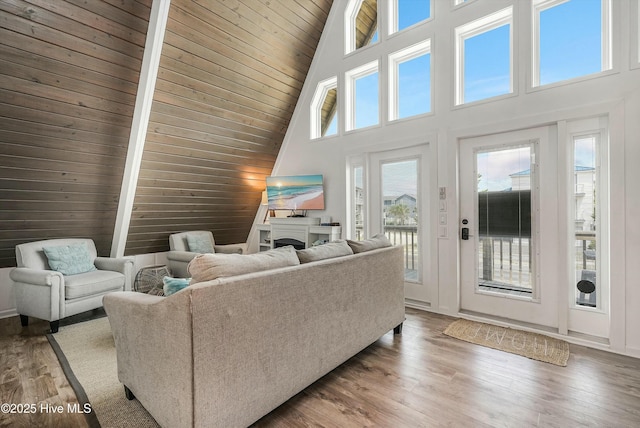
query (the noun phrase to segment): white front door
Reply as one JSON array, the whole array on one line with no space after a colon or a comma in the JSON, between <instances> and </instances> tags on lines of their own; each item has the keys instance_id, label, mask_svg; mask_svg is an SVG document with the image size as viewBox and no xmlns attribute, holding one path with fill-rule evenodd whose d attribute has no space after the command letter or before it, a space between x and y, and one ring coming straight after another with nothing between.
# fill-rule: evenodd
<instances>
[{"instance_id":1,"label":"white front door","mask_svg":"<svg viewBox=\"0 0 640 428\"><path fill-rule=\"evenodd\" d=\"M548 127L460 140L460 220L459 231L461 256L460 261L460 308L464 311L548 326L557 326L557 292L552 284L541 281L540 270L542 246L541 234L539 158L540 146L547 145ZM554 224L546 224L546 233L553 233Z\"/></svg>"},{"instance_id":2,"label":"white front door","mask_svg":"<svg viewBox=\"0 0 640 428\"><path fill-rule=\"evenodd\" d=\"M376 190L371 192L369 235L384 233L394 244L404 246L405 280L405 297L409 303L413 302L419 305L428 304L433 297L432 262L430 255L433 251L430 238L432 234L429 227L429 177L428 162L429 146L425 144L410 148L370 154L371 188Z\"/></svg>"}]
</instances>

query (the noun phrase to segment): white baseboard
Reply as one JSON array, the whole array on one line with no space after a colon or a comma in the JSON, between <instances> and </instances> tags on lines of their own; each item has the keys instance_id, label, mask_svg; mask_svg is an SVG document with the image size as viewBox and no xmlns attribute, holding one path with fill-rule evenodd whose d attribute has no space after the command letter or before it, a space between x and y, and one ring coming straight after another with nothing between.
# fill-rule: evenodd
<instances>
[{"instance_id":1,"label":"white baseboard","mask_svg":"<svg viewBox=\"0 0 640 428\"><path fill-rule=\"evenodd\" d=\"M15 308L10 308L12 309L8 309L0 311L0 319L7 318L15 316L19 315L18 314Z\"/></svg>"}]
</instances>

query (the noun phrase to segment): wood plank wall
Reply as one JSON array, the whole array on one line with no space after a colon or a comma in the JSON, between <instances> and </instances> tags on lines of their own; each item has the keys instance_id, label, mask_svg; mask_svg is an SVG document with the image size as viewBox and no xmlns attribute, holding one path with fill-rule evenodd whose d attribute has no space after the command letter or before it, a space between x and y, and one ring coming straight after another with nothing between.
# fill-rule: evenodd
<instances>
[{"instance_id":1,"label":"wood plank wall","mask_svg":"<svg viewBox=\"0 0 640 428\"><path fill-rule=\"evenodd\" d=\"M94 239L100 255L109 255L132 115L152 0L2 0L0 8L0 267L15 266L15 244L57 237L90 237Z\"/></svg>"},{"instance_id":2,"label":"wood plank wall","mask_svg":"<svg viewBox=\"0 0 640 428\"><path fill-rule=\"evenodd\" d=\"M213 230L218 243L245 242L260 202L265 177L271 173L332 3L328 0L172 0L168 25L126 250L127 255L168 250L169 233L200 229ZM152 0L2 0L0 10L0 267L15 266L15 244L43 239L80 236L94 238L100 255L109 255L146 33Z\"/></svg>"},{"instance_id":3,"label":"wood plank wall","mask_svg":"<svg viewBox=\"0 0 640 428\"><path fill-rule=\"evenodd\" d=\"M266 176L270 175L331 6L331 0L172 0L145 147L125 254L149 253L168 250L168 234L188 230L212 230L218 244L245 242L260 203Z\"/></svg>"}]
</instances>

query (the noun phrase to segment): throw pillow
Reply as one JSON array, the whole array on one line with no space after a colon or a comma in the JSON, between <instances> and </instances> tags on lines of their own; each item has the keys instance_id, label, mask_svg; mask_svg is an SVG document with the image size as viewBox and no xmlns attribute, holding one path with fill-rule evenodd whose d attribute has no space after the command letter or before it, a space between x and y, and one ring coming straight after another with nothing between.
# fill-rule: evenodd
<instances>
[{"instance_id":1,"label":"throw pillow","mask_svg":"<svg viewBox=\"0 0 640 428\"><path fill-rule=\"evenodd\" d=\"M73 275L97 270L93 263L91 255L85 243L42 247L47 258L50 268L65 275Z\"/></svg>"},{"instance_id":2,"label":"throw pillow","mask_svg":"<svg viewBox=\"0 0 640 428\"><path fill-rule=\"evenodd\" d=\"M186 238L188 243L189 251L198 253L203 254L210 253L214 253L214 248L212 243L208 235L195 235L189 234Z\"/></svg>"},{"instance_id":3,"label":"throw pillow","mask_svg":"<svg viewBox=\"0 0 640 428\"><path fill-rule=\"evenodd\" d=\"M167 276L163 276L163 290L165 296L169 296L185 288L189 285L191 278L175 278Z\"/></svg>"},{"instance_id":4,"label":"throw pillow","mask_svg":"<svg viewBox=\"0 0 640 428\"><path fill-rule=\"evenodd\" d=\"M305 263L353 254L352 250L345 240L339 240L320 245L315 246L302 250L297 250L296 252L301 264Z\"/></svg>"},{"instance_id":5,"label":"throw pillow","mask_svg":"<svg viewBox=\"0 0 640 428\"><path fill-rule=\"evenodd\" d=\"M358 253L372 250L374 249L392 246L392 244L386 236L382 233L376 235L369 239L358 241L347 240L348 245L350 246L354 253Z\"/></svg>"},{"instance_id":6,"label":"throw pillow","mask_svg":"<svg viewBox=\"0 0 640 428\"><path fill-rule=\"evenodd\" d=\"M195 257L188 265L188 270L192 277L192 283L197 283L214 279L273 269L281 267L299 265L300 263L295 250L291 245L254 254L245 255L239 254L226 254L222 253L210 254L201 254Z\"/></svg>"}]
</instances>

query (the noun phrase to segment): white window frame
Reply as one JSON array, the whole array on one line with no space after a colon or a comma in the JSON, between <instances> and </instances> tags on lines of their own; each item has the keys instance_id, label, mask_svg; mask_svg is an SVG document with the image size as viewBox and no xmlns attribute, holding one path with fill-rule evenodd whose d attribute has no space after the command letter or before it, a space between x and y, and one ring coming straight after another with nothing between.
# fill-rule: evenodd
<instances>
[{"instance_id":1,"label":"white window frame","mask_svg":"<svg viewBox=\"0 0 640 428\"><path fill-rule=\"evenodd\" d=\"M431 54L431 38L419 43L418 43L389 55L388 62L389 69L388 88L388 104L389 121L399 120L399 68L400 64L414 59L427 54ZM431 73L431 78L429 83L431 90L431 98L429 101L429 111L422 114L428 114L432 112L433 99L433 73ZM430 56L430 61L433 59Z\"/></svg>"},{"instance_id":2,"label":"white window frame","mask_svg":"<svg viewBox=\"0 0 640 428\"><path fill-rule=\"evenodd\" d=\"M464 98L464 44L465 40L495 29L508 24L510 29L509 33L510 55L509 61L510 65L510 86L509 93L500 95L501 96L513 94L514 88L514 51L513 47L514 43L513 38L514 31L513 26L513 5L468 23L455 28L455 106L465 105ZM473 101L476 102L484 101L484 99Z\"/></svg>"},{"instance_id":3,"label":"white window frame","mask_svg":"<svg viewBox=\"0 0 640 428\"><path fill-rule=\"evenodd\" d=\"M322 106L329 90L333 89L337 89L337 76L333 76L318 83L317 87L310 105L310 130L311 134L309 138L313 139L324 138L322 134Z\"/></svg>"},{"instance_id":4,"label":"white window frame","mask_svg":"<svg viewBox=\"0 0 640 428\"><path fill-rule=\"evenodd\" d=\"M640 2L631 2L631 37L631 68L634 69L640 68Z\"/></svg>"},{"instance_id":5,"label":"white window frame","mask_svg":"<svg viewBox=\"0 0 640 428\"><path fill-rule=\"evenodd\" d=\"M424 20L415 23L410 26L400 30L398 28L399 11L398 2L400 0L387 0L388 8L389 25L388 34L391 35L396 33L400 31L404 31L420 24L428 21L432 19L432 14L433 10L432 5L432 0L426 0L429 5L429 17Z\"/></svg>"},{"instance_id":6,"label":"white window frame","mask_svg":"<svg viewBox=\"0 0 640 428\"><path fill-rule=\"evenodd\" d=\"M585 78L587 76L595 75L613 69L612 42L612 25L611 0L601 0L601 8L602 12L601 23L601 28L602 36L601 40L602 46L601 68L600 72L551 83L541 85L540 80L540 13L571 0L534 0L532 3L532 66L532 88L543 86L552 85Z\"/></svg>"},{"instance_id":7,"label":"white window frame","mask_svg":"<svg viewBox=\"0 0 640 428\"><path fill-rule=\"evenodd\" d=\"M350 239L357 239L356 202L356 198L355 183L356 185L355 172L355 168L362 168L363 192L363 204L362 208L363 224L362 238L368 237L368 202L367 169L365 161L362 155L352 156L347 159L347 208L347 217L349 222L347 226L347 232Z\"/></svg>"},{"instance_id":8,"label":"white window frame","mask_svg":"<svg viewBox=\"0 0 640 428\"><path fill-rule=\"evenodd\" d=\"M351 70L345 73L345 131L352 131L358 129L364 129L380 125L380 113L381 109L380 96L380 89L379 91L380 82L379 67L378 59ZM356 128L356 80L373 74L378 72L378 119L377 124L368 126L361 128Z\"/></svg>"},{"instance_id":9,"label":"white window frame","mask_svg":"<svg viewBox=\"0 0 640 428\"><path fill-rule=\"evenodd\" d=\"M345 45L345 55L349 54L356 51L356 20L364 0L351 0L347 5L345 9L344 24L345 29L344 33L345 37L344 39Z\"/></svg>"},{"instance_id":10,"label":"white window frame","mask_svg":"<svg viewBox=\"0 0 640 428\"><path fill-rule=\"evenodd\" d=\"M453 0L453 5L454 9L461 7L470 3L474 1L475 0Z\"/></svg>"},{"instance_id":11,"label":"white window frame","mask_svg":"<svg viewBox=\"0 0 640 428\"><path fill-rule=\"evenodd\" d=\"M595 187L596 203L596 270L597 274L596 289L596 308L576 304L575 285L579 279L575 277L575 268L570 268L570 278L572 282L569 305L573 309L595 312L609 313L610 297L610 220L609 185L610 181L609 172L609 157L607 130L603 129L585 130L584 121L577 121L568 125L569 131L569 137L568 141L570 152L568 166L569 188L573 188L573 172L575 168L575 140L586 137L595 137L597 146L596 157L596 183ZM575 240L573 224L575 217L575 203L569 209L570 234L568 241L569 260L575 260Z\"/></svg>"}]
</instances>

